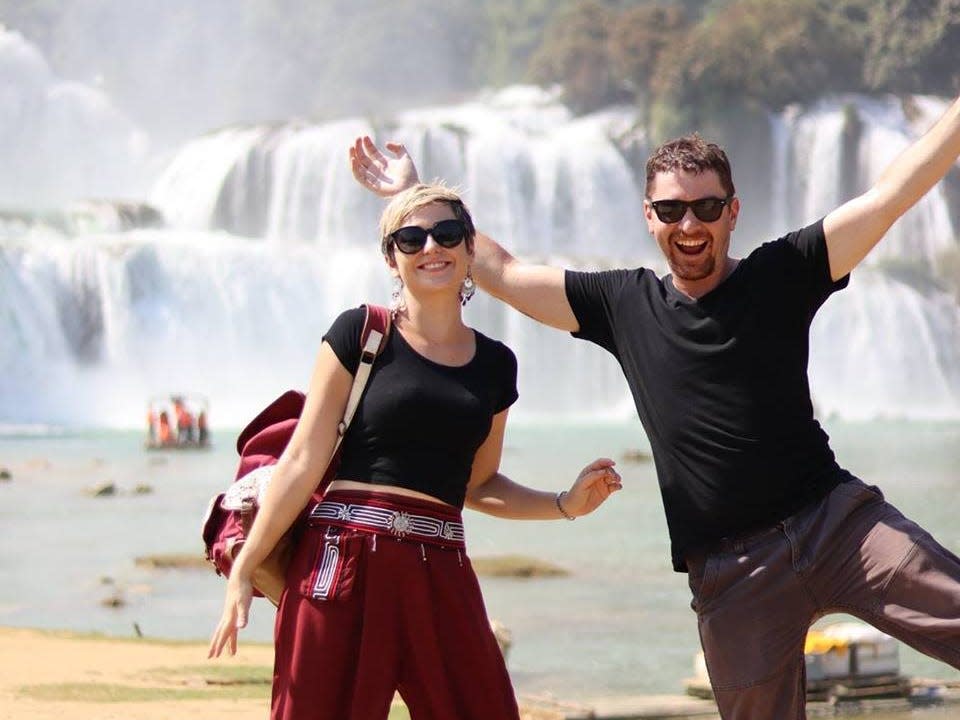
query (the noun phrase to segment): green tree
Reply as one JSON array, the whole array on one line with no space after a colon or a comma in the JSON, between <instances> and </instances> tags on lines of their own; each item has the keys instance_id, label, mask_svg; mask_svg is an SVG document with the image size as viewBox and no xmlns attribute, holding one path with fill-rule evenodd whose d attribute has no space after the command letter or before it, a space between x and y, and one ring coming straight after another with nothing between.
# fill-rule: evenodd
<instances>
[{"instance_id":1,"label":"green tree","mask_svg":"<svg viewBox=\"0 0 960 720\"><path fill-rule=\"evenodd\" d=\"M952 94L960 88L960 0L844 0L838 3L820 0L826 10L841 21L847 20L845 29L856 37L863 50L861 76L864 89L883 92Z\"/></svg>"},{"instance_id":2,"label":"green tree","mask_svg":"<svg viewBox=\"0 0 960 720\"><path fill-rule=\"evenodd\" d=\"M661 65L673 63L672 50L682 43L685 36L690 30L688 15L682 4L658 2L651 4L639 5L625 9L617 18L608 39L609 55L615 77L625 90L631 94L643 115L642 124L649 128L652 96L651 83Z\"/></svg>"},{"instance_id":3,"label":"green tree","mask_svg":"<svg viewBox=\"0 0 960 720\"><path fill-rule=\"evenodd\" d=\"M429 102L442 102L471 93L481 85L475 60L485 27L479 7L470 0L395 0L389 3L367 0L359 5L352 0L337 0L341 5L340 17L333 26L337 35L328 45L316 47L317 77L319 81L314 99L318 106L332 107L340 113L354 111L373 113Z\"/></svg>"},{"instance_id":4,"label":"green tree","mask_svg":"<svg viewBox=\"0 0 960 720\"><path fill-rule=\"evenodd\" d=\"M551 0L488 0L484 3L485 11L486 31L477 55L477 72L481 82L495 86L503 86L525 79L530 59L541 42L546 24L556 9L556 3Z\"/></svg>"},{"instance_id":5,"label":"green tree","mask_svg":"<svg viewBox=\"0 0 960 720\"><path fill-rule=\"evenodd\" d=\"M817 0L735 0L706 18L688 36L678 52L675 67L659 66L663 73L653 84L661 97L710 109L744 101L756 102L775 110L794 102L804 102L831 91L852 89L855 79L843 70L856 55L849 41L840 34Z\"/></svg>"},{"instance_id":6,"label":"green tree","mask_svg":"<svg viewBox=\"0 0 960 720\"><path fill-rule=\"evenodd\" d=\"M611 25L616 16L615 10L599 0L586 0L581 2L570 3L552 17L546 28L543 41L532 58L530 68L531 78L540 83L558 83L562 85L566 103L577 113L589 112L608 104L617 97L607 46Z\"/></svg>"}]
</instances>

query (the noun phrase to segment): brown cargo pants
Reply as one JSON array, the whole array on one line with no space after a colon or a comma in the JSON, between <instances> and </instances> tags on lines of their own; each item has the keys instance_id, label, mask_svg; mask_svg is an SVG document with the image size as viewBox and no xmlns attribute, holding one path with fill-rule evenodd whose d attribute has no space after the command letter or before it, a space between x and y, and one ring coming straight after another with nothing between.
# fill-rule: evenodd
<instances>
[{"instance_id":1,"label":"brown cargo pants","mask_svg":"<svg viewBox=\"0 0 960 720\"><path fill-rule=\"evenodd\" d=\"M723 720L804 720L805 679L804 640L810 624L827 613L842 612L855 616L928 655L960 669L960 559L886 501L879 490L856 480L840 484L819 502L769 529L740 538L725 540L705 553L692 553L687 557L691 590L708 671Z\"/></svg>"}]
</instances>

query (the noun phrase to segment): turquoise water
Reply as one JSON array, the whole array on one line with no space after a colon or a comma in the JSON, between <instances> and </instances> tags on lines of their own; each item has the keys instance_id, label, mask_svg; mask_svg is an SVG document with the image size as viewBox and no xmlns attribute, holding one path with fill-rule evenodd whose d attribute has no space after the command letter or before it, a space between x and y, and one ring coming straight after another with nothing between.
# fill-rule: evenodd
<instances>
[{"instance_id":1,"label":"turquoise water","mask_svg":"<svg viewBox=\"0 0 960 720\"><path fill-rule=\"evenodd\" d=\"M624 452L647 446L637 423L602 425L516 425L509 428L502 468L515 479L540 488L565 488L583 465L600 454L617 458L626 488L595 514L572 522L515 522L466 513L468 544L472 556L518 553L557 563L570 571L569 577L529 580L481 578L489 612L514 634L508 664L520 694L550 693L565 699L584 699L608 693L679 693L699 645L685 577L670 570L666 530L652 464L621 461ZM215 434L212 452L146 453L133 432L44 432L30 436L10 430L0 437L0 466L10 469L14 479L0 486L0 624L60 628L132 636L135 622L146 636L206 638L220 613L223 584L211 571L149 571L134 567L133 558L147 553L200 552L199 527L208 498L231 480L236 462L230 434ZM841 463L867 481L881 486L891 501L931 530L945 546L960 551L960 423L832 423L826 424ZM901 662L904 673L958 679L958 673L902 647ZM272 608L258 600L246 639L268 640L272 632ZM114 497L91 498L83 490L104 480L116 483L120 493ZM120 591L127 605L116 609L101 606L101 600ZM150 495L133 495L133 488L143 482L154 488Z\"/></svg>"}]
</instances>

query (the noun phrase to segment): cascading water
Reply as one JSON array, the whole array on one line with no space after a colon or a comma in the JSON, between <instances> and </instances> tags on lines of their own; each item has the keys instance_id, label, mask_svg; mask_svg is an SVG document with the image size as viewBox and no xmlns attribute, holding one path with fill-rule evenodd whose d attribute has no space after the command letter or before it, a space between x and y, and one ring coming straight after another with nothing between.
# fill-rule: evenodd
<instances>
[{"instance_id":1,"label":"cascading water","mask_svg":"<svg viewBox=\"0 0 960 720\"><path fill-rule=\"evenodd\" d=\"M238 422L287 386L303 386L327 322L344 306L372 297L383 298L390 292L380 259L369 253L346 250L327 256L305 247L279 252L273 247L215 233L136 230L124 234L30 241L16 248L4 247L0 259L0 321L5 339L0 352L0 419L5 423L47 423L139 425L149 396L170 391L206 393L219 423Z\"/></svg>"},{"instance_id":2,"label":"cascading water","mask_svg":"<svg viewBox=\"0 0 960 720\"><path fill-rule=\"evenodd\" d=\"M881 100L850 96L822 100L806 111L798 114L788 113L784 123L788 130L790 148L777 157L775 175L786 194L784 207L790 226L825 214L849 197L865 190L898 155L946 109L946 102L921 98L927 105L924 124L911 123L904 113L903 103L893 97ZM936 186L890 229L882 242L867 258L867 264L877 264L887 260L903 263L915 263L927 271L933 270L942 254L959 247L942 184ZM849 154L852 166L845 166L845 159Z\"/></svg>"},{"instance_id":3,"label":"cascading water","mask_svg":"<svg viewBox=\"0 0 960 720\"><path fill-rule=\"evenodd\" d=\"M520 255L566 266L593 268L645 265L666 270L642 218L644 138L633 131L634 111L621 108L575 119L551 94L531 88L513 88L460 105L408 111L376 125L358 117L319 125L228 128L187 142L154 179L148 200L165 217L166 227L106 233L53 230L31 223L0 226L0 424L49 423L139 427L149 397L166 392L198 392L210 397L214 426L237 425L284 388L305 385L321 335L339 310L365 301L387 302L390 283L377 249L376 222L382 202L356 187L346 165L346 146L359 133L404 142L418 160L423 178L442 177L461 187L481 227ZM828 301L813 328L810 380L820 412L852 417L960 417L960 303L936 282L940 257L959 250L954 228L960 208L951 209L941 186L902 220L854 278L851 288ZM775 222L762 236L737 238L741 250L819 216L871 181L896 152L936 117L943 101L919 97L908 119L899 101L838 97L771 118L769 182L760 198L742 188L743 214L765 205ZM531 418L630 417L633 405L617 364L602 350L549 330L481 294L466 308L468 322L513 346L520 360L520 401L514 414ZM129 129L109 126L97 136L96 148L129 146ZM22 60L25 47L6 37L0 48L0 69ZM30 56L34 87L52 82L42 58ZM126 156L130 176L147 176L148 161Z\"/></svg>"},{"instance_id":4,"label":"cascading water","mask_svg":"<svg viewBox=\"0 0 960 720\"><path fill-rule=\"evenodd\" d=\"M898 221L853 275L850 288L826 303L814 323L811 342L810 383L821 412L855 418L887 417L940 418L960 416L960 301L937 283L940 260L960 250L960 244L942 183L937 185ZM774 186L787 192L780 205L793 226L823 216L846 198L865 190L903 149L947 108L947 103L934 98L914 98L924 121L909 121L899 100L844 97L823 100L802 113L790 113L774 122L774 137L786 137L786 147L775 154ZM852 166L844 167L844 157L852 158ZM953 216L960 219L960 208L953 209ZM851 124L857 137L851 139Z\"/></svg>"},{"instance_id":5,"label":"cascading water","mask_svg":"<svg viewBox=\"0 0 960 720\"><path fill-rule=\"evenodd\" d=\"M821 414L860 419L877 418L921 418L938 419L957 418L960 404L960 309L955 299L946 293L929 288L916 288L892 278L877 268L868 266L858 271L850 287L823 307L813 326L811 345L810 377Z\"/></svg>"}]
</instances>

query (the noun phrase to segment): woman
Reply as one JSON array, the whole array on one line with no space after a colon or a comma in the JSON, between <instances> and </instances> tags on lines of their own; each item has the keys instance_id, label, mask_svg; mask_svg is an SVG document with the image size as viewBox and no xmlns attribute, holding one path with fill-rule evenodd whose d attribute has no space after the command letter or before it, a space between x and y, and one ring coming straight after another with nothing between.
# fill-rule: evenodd
<instances>
[{"instance_id":1,"label":"woman","mask_svg":"<svg viewBox=\"0 0 960 720\"><path fill-rule=\"evenodd\" d=\"M297 547L277 614L272 719L368 720L387 717L394 692L399 689L414 719L449 718L484 720L519 718L506 667L487 620L479 586L464 549L460 509L465 506L503 518L568 519L591 512L622 485L610 459L600 459L585 467L568 491L556 494L520 486L498 473L508 409L517 397L515 356L509 349L464 325L460 310L474 290L470 271L475 227L458 195L440 185L417 185L393 198L381 217L381 248L396 285L392 306L394 322L385 348L376 360L363 400L344 438L338 476L310 515L310 527ZM224 611L210 646L210 656L236 652L237 630L246 625L252 591L250 575L304 507L329 460L356 367L363 308L343 312L323 339L300 422L278 464L250 536L237 558L228 582Z\"/></svg>"}]
</instances>

